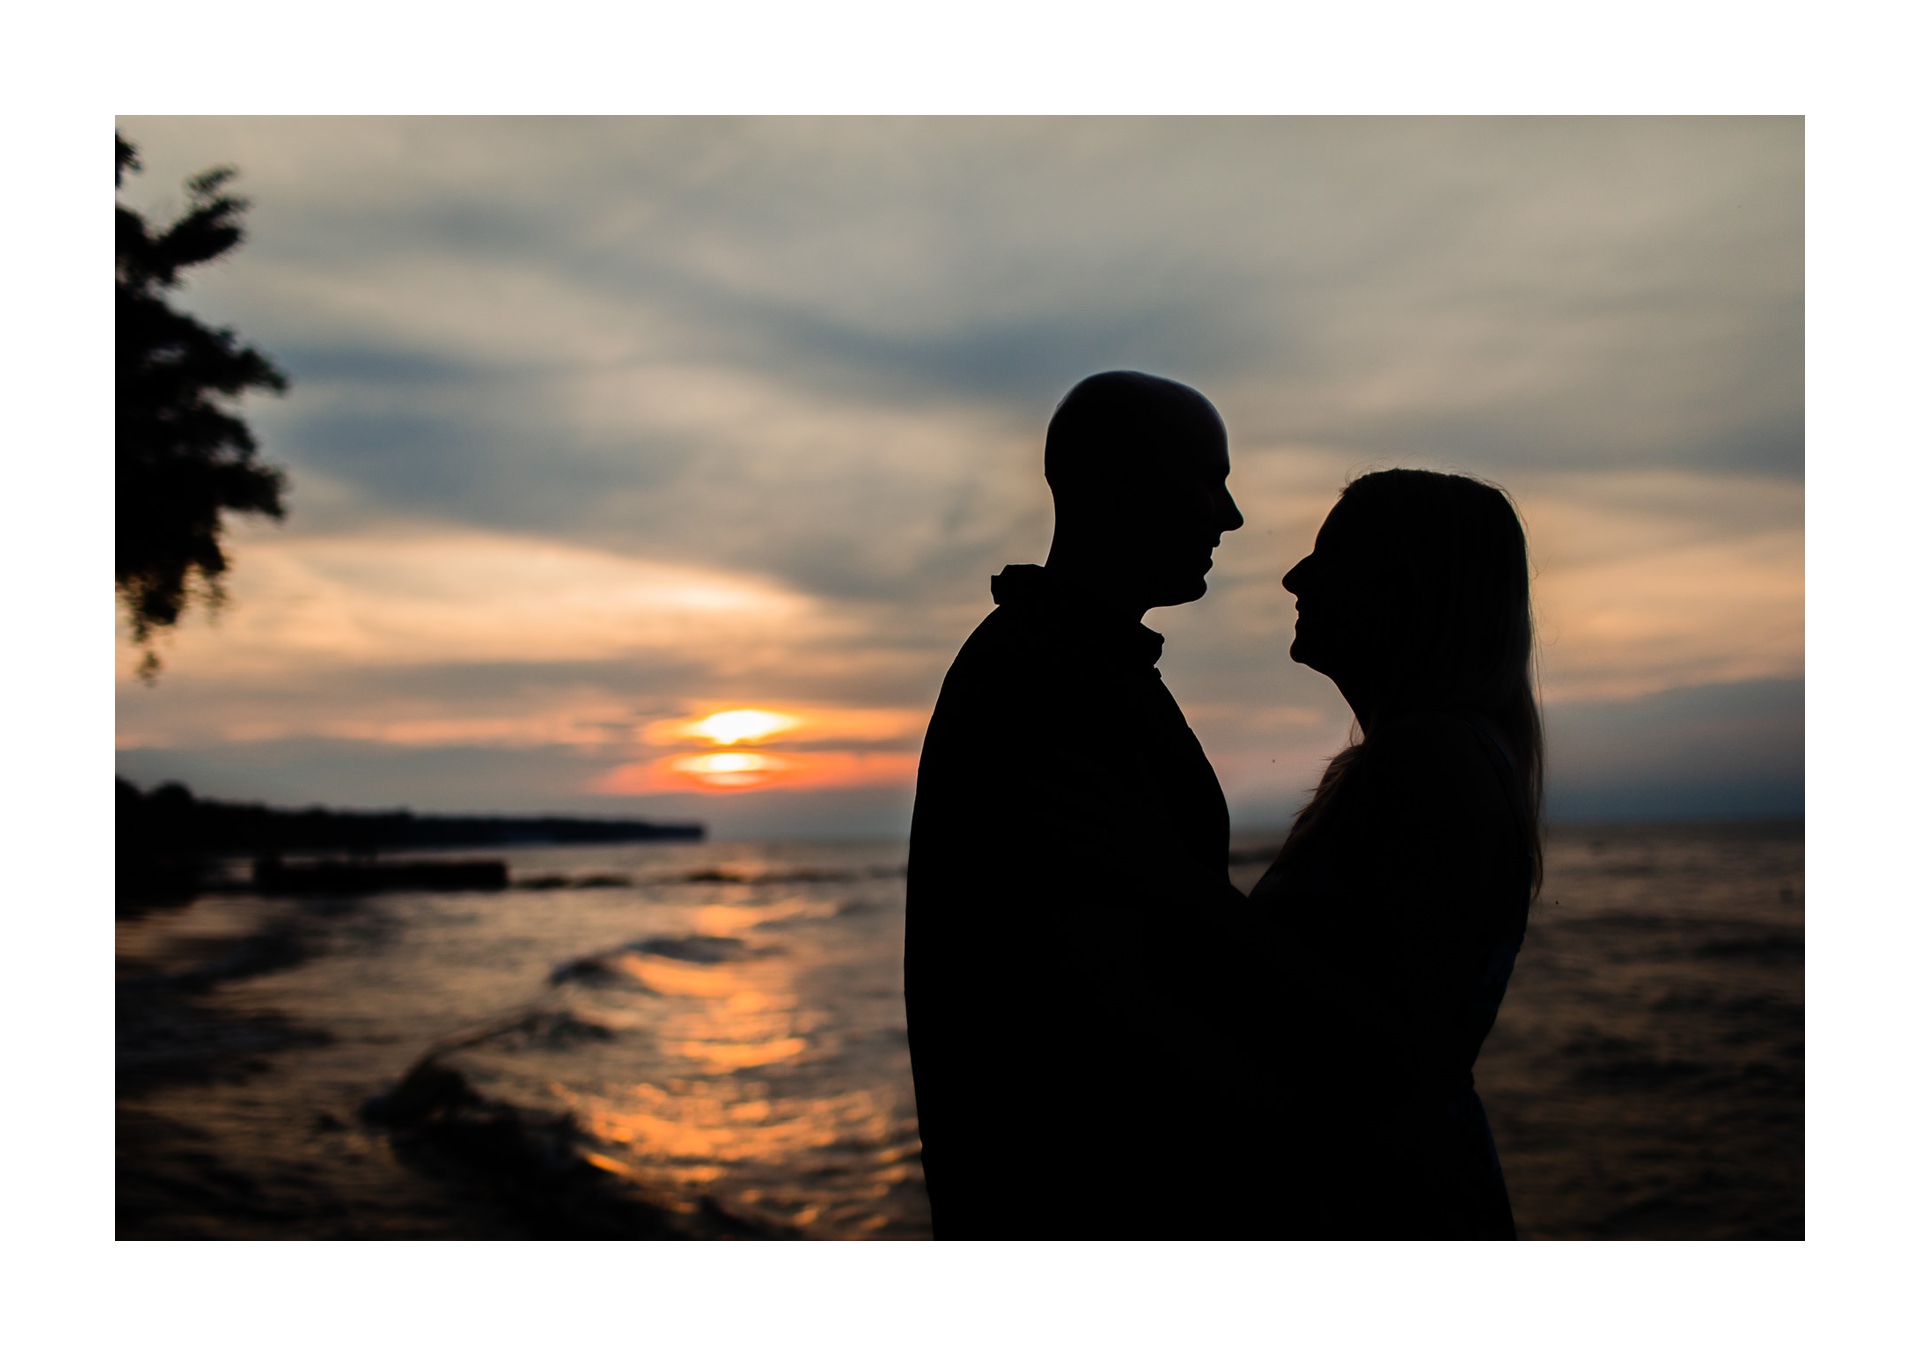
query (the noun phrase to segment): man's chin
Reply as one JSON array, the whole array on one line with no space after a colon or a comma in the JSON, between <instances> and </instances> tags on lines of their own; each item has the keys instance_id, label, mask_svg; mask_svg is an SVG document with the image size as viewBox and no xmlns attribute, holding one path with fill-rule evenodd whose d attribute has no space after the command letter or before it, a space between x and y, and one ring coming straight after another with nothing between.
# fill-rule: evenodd
<instances>
[{"instance_id":1,"label":"man's chin","mask_svg":"<svg viewBox=\"0 0 1920 1356\"><path fill-rule=\"evenodd\" d=\"M1149 608L1176 606L1198 600L1207 593L1207 584L1206 579L1197 579L1188 583L1168 588L1155 595L1153 601L1148 604Z\"/></svg>"}]
</instances>

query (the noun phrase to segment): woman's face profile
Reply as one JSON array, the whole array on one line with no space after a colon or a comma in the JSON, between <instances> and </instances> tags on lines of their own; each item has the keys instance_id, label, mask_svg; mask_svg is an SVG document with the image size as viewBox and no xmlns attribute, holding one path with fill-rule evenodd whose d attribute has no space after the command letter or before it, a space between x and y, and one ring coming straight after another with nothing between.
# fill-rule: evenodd
<instances>
[{"instance_id":1,"label":"woman's face profile","mask_svg":"<svg viewBox=\"0 0 1920 1356\"><path fill-rule=\"evenodd\" d=\"M1289 657L1339 682L1371 671L1383 653L1389 628L1384 566L1380 551L1371 543L1363 521L1343 499L1329 514L1315 540L1314 549L1283 577L1283 586L1296 597L1297 618L1294 637Z\"/></svg>"}]
</instances>

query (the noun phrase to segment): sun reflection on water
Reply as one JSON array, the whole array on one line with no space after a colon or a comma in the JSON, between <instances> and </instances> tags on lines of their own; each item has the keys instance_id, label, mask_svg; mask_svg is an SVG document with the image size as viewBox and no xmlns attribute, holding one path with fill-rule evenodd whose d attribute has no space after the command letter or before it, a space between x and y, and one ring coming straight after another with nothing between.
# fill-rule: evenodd
<instances>
[{"instance_id":1,"label":"sun reflection on water","mask_svg":"<svg viewBox=\"0 0 1920 1356\"><path fill-rule=\"evenodd\" d=\"M733 994L739 982L737 977L725 971L653 956L628 954L617 958L615 964L655 993L674 996L710 996L725 997Z\"/></svg>"},{"instance_id":2,"label":"sun reflection on water","mask_svg":"<svg viewBox=\"0 0 1920 1356\"><path fill-rule=\"evenodd\" d=\"M739 936L754 928L791 920L829 918L837 912L838 906L832 902L795 897L753 905L710 904L701 907L693 914L693 927L702 935L733 938Z\"/></svg>"},{"instance_id":3,"label":"sun reflection on water","mask_svg":"<svg viewBox=\"0 0 1920 1356\"><path fill-rule=\"evenodd\" d=\"M584 1138L579 1157L623 1188L662 1202L697 1229L704 1201L754 1229L828 1237L925 1236L926 1225L899 995L865 977L898 953L899 877L829 869L810 873L747 854L661 889L639 936L558 968L549 999L571 1022L553 1028L590 1032L560 1046L464 1048L459 1060L486 1095L508 1094L527 1069L542 1068L539 1101L566 1114Z\"/></svg>"}]
</instances>

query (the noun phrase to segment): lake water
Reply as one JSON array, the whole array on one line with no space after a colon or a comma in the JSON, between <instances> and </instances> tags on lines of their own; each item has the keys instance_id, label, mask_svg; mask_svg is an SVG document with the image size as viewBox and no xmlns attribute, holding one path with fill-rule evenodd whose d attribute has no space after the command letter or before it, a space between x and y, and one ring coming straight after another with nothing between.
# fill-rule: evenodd
<instances>
[{"instance_id":1,"label":"lake water","mask_svg":"<svg viewBox=\"0 0 1920 1356\"><path fill-rule=\"evenodd\" d=\"M326 900L215 894L118 920L118 1228L120 1237L749 1237L922 1238L928 1236L900 988L905 845L873 844L653 844L503 849L515 887L500 893L398 893ZM1549 841L1547 879L1504 1009L1477 1068L1524 1238L1803 1236L1802 828L1796 824L1724 826L1557 826ZM1261 873L1270 843L1240 841L1235 876L1244 889Z\"/></svg>"}]
</instances>

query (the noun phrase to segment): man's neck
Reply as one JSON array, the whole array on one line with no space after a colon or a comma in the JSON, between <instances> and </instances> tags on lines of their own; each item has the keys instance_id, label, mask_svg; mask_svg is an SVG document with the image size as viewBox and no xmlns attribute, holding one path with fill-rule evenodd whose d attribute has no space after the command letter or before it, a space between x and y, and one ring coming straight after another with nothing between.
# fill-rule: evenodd
<instances>
[{"instance_id":1,"label":"man's neck","mask_svg":"<svg viewBox=\"0 0 1920 1356\"><path fill-rule=\"evenodd\" d=\"M1057 547L1049 553L1045 568L1051 589L1071 598L1076 606L1092 614L1110 616L1119 621L1141 622L1148 607L1128 585L1119 571L1091 564L1076 555L1062 553Z\"/></svg>"}]
</instances>

